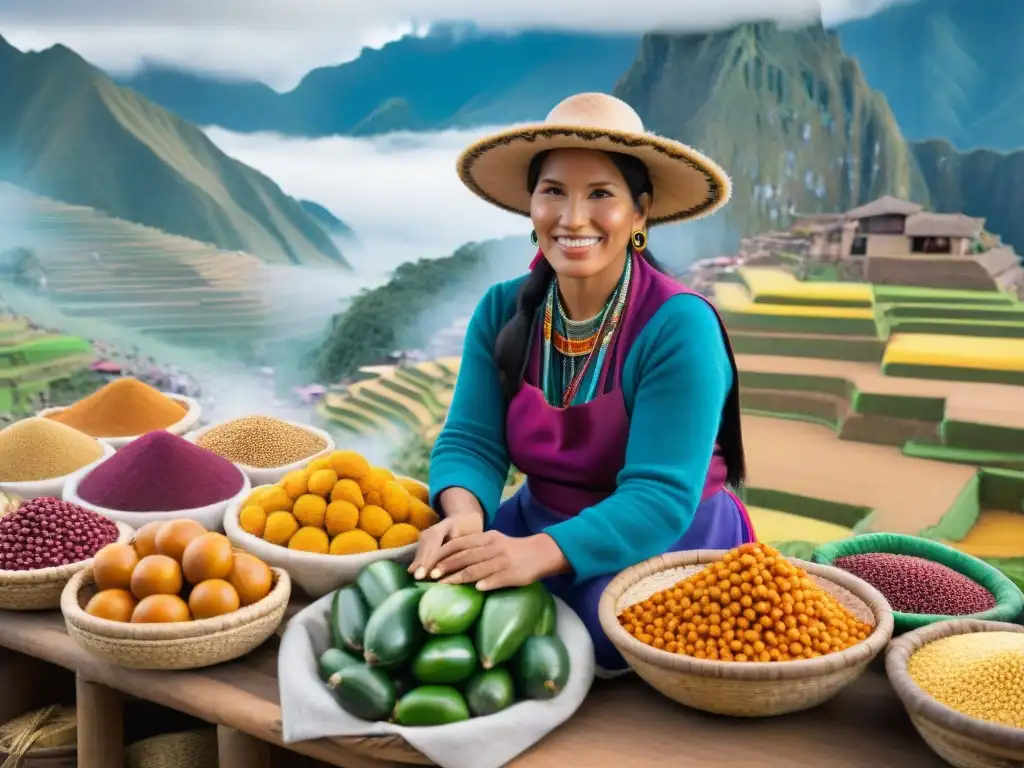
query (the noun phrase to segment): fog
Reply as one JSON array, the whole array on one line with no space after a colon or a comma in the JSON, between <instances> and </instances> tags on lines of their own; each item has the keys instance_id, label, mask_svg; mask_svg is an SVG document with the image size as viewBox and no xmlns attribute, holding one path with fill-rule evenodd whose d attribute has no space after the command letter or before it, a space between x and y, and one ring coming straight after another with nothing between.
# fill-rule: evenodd
<instances>
[{"instance_id":1,"label":"fog","mask_svg":"<svg viewBox=\"0 0 1024 768\"><path fill-rule=\"evenodd\" d=\"M402 262L448 255L467 242L518 236L522 241L522 265L524 270L534 252L528 238L531 226L527 218L507 213L480 200L463 186L454 169L460 150L478 138L509 126L422 133L396 133L370 138L334 137L311 139L285 137L275 134L239 134L216 127L206 128L207 135L228 154L272 177L290 196L320 203L355 230L364 247L338 244L360 275L379 278ZM651 248L663 262L679 270L695 259L727 252L734 243L723 217L719 216L698 222L657 228L651 234Z\"/></svg>"}]
</instances>

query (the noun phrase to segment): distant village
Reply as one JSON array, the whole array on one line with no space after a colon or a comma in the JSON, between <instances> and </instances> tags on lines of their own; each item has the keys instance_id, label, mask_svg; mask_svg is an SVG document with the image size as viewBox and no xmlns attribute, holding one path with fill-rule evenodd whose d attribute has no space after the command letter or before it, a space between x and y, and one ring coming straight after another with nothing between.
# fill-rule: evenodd
<instances>
[{"instance_id":1,"label":"distant village","mask_svg":"<svg viewBox=\"0 0 1024 768\"><path fill-rule=\"evenodd\" d=\"M985 229L985 220L958 213L928 213L918 204L887 196L844 213L798 214L791 229L743 238L737 255L697 261L682 277L693 288L706 294L721 275L742 266L776 266L789 269L799 278L808 280L857 281L878 284L969 290L997 290L1016 293L1024 299L1024 269L1015 251Z\"/></svg>"}]
</instances>

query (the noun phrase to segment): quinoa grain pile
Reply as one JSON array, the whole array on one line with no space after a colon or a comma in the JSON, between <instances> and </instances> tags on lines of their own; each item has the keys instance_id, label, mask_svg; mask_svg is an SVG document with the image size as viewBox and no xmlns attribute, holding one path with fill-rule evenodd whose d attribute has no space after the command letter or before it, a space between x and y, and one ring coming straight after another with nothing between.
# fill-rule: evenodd
<instances>
[{"instance_id":1,"label":"quinoa grain pile","mask_svg":"<svg viewBox=\"0 0 1024 768\"><path fill-rule=\"evenodd\" d=\"M66 476L104 456L103 446L95 439L71 427L47 419L31 418L16 422L0 431L0 482L28 482L44 480Z\"/></svg>"},{"instance_id":2,"label":"quinoa grain pile","mask_svg":"<svg viewBox=\"0 0 1024 768\"><path fill-rule=\"evenodd\" d=\"M302 461L327 448L327 442L320 436L308 430L271 417L259 416L248 416L213 427L197 440L198 445L231 461L248 466L265 469L279 467Z\"/></svg>"}]
</instances>

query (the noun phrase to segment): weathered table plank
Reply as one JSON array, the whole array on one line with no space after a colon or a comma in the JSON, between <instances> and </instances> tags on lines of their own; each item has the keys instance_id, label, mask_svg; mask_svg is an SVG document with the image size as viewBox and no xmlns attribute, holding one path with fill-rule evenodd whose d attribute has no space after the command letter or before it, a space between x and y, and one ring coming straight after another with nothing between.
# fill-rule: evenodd
<instances>
[{"instance_id":1,"label":"weathered table plank","mask_svg":"<svg viewBox=\"0 0 1024 768\"><path fill-rule=\"evenodd\" d=\"M866 765L899 765L903 768L941 768L944 764L915 733L883 674L870 670L861 680L824 705L808 712L765 720L743 720L710 716L676 705L631 676L596 683L580 712L568 723L512 763L511 768L560 768L568 763L600 768L622 765L624 761L649 768L687 768L715 764L757 764L769 768L861 768ZM276 639L239 661L195 671L161 672L122 669L97 661L67 636L60 613L29 614L0 612L0 646L79 672L79 677L283 747L276 672ZM343 768L397 768L397 764L358 756L328 739L286 745L288 749Z\"/></svg>"}]
</instances>

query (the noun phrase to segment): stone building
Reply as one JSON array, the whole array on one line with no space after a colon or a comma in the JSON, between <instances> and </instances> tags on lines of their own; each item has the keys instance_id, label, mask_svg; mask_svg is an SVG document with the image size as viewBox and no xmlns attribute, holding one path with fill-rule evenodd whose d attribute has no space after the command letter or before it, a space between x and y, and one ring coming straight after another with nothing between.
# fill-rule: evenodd
<instances>
[{"instance_id":1,"label":"stone building","mask_svg":"<svg viewBox=\"0 0 1024 768\"><path fill-rule=\"evenodd\" d=\"M984 229L985 220L958 213L928 213L918 204L887 196L842 214L814 214L798 216L793 230L811 238L806 257L810 263L835 265L842 279L894 285L983 290L1017 290L1024 286L1024 272L1017 254Z\"/></svg>"}]
</instances>

